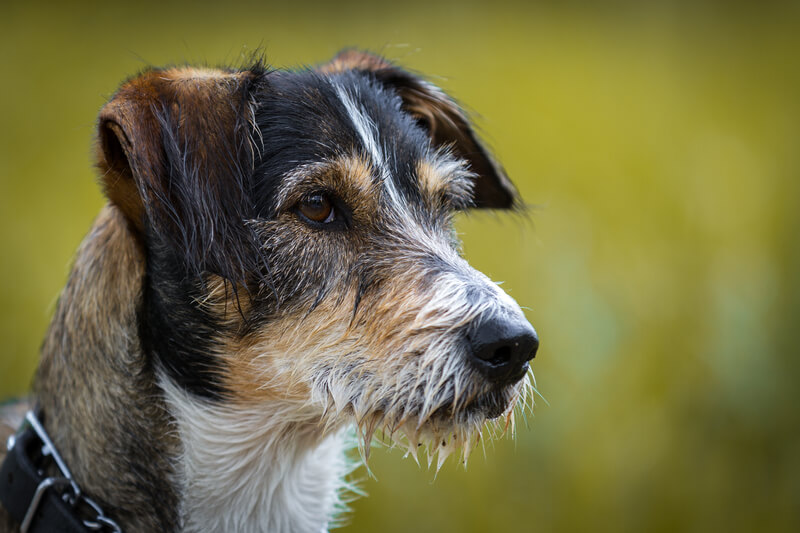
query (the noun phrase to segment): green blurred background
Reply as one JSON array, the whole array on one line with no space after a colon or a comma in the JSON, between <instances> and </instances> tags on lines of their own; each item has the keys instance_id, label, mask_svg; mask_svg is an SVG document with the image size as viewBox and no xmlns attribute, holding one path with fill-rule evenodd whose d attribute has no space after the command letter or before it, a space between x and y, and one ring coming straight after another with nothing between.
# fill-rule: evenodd
<instances>
[{"instance_id":1,"label":"green blurred background","mask_svg":"<svg viewBox=\"0 0 800 533\"><path fill-rule=\"evenodd\" d=\"M507 289L525 307L543 342L534 365L542 400L514 439L497 440L472 458L467 472L449 462L436 478L397 451L375 451L370 464L378 479L363 479L369 497L357 501L347 531L800 531L800 423L798 413L800 286L800 180L800 11L797 4L664 2L511 4L460 2L371 3L130 3L123 5L4 3L0 20L0 244L0 397L25 394L36 364L38 347L75 249L103 203L92 166L93 125L98 110L124 78L149 65L172 63L238 63L260 46L275 67L319 63L351 44L371 49L422 72L481 115L477 122L533 209L530 218L475 213L458 221L468 259Z\"/></svg>"}]
</instances>

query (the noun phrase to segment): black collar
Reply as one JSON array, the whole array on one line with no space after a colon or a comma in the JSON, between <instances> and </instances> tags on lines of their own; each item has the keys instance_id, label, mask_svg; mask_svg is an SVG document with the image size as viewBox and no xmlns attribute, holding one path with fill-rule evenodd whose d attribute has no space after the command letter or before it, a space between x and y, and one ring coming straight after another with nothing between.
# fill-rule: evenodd
<instances>
[{"instance_id":1,"label":"black collar","mask_svg":"<svg viewBox=\"0 0 800 533\"><path fill-rule=\"evenodd\" d=\"M11 517L19 523L21 533L85 533L93 531L121 533L121 529L115 522L105 516L100 506L82 492L48 435L34 411L29 411L26 415L24 424L18 433L9 438L7 455L0 469L0 501ZM49 476L50 465L55 465L58 475Z\"/></svg>"}]
</instances>

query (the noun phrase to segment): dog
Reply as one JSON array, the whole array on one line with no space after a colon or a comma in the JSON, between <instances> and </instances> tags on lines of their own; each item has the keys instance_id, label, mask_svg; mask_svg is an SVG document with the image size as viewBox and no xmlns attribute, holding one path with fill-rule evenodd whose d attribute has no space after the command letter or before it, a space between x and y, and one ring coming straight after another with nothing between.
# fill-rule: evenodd
<instances>
[{"instance_id":1,"label":"dog","mask_svg":"<svg viewBox=\"0 0 800 533\"><path fill-rule=\"evenodd\" d=\"M415 458L419 447L440 463L456 449L464 462L490 419L507 425L516 405L532 401L530 363L538 347L537 334L513 299L463 259L453 225L453 214L467 209L521 209L518 192L477 136L461 108L433 84L379 56L349 49L319 67L297 70L272 70L260 61L241 69L176 67L148 70L126 81L99 113L96 157L107 202L80 247L45 340L25 427L11 438L4 468L15 469L11 456L36 464L26 500L0 510L0 531L16 531L25 517L27 531L47 531L46 514L59 515L62 528L74 521L93 530L134 532L175 531L199 532L322 531L337 525L346 507L352 428L364 461L374 435L406 447Z\"/></svg>"}]
</instances>

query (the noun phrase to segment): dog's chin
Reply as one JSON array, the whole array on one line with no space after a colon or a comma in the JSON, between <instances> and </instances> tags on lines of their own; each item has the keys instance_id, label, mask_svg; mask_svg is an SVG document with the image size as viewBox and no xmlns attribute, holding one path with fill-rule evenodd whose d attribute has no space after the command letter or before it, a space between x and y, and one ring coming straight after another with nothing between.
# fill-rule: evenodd
<instances>
[{"instance_id":1,"label":"dog's chin","mask_svg":"<svg viewBox=\"0 0 800 533\"><path fill-rule=\"evenodd\" d=\"M431 414L425 418L425 422L419 426L422 430L427 426L438 432L458 429L467 426L474 427L510 414L514 409L521 397L526 394L527 374L523 374L519 379L503 386L488 388L477 392L467 400L451 397Z\"/></svg>"},{"instance_id":2,"label":"dog's chin","mask_svg":"<svg viewBox=\"0 0 800 533\"><path fill-rule=\"evenodd\" d=\"M485 425L497 419L501 419L500 426L506 425L502 420L511 415L520 398L524 383L520 383L490 390L478 395L463 405L456 407L454 402L439 408L418 427L418 435L420 443L427 445L429 454L437 450L441 459L443 450L447 456L456 448L461 448L465 461L470 449L478 441Z\"/></svg>"},{"instance_id":3,"label":"dog's chin","mask_svg":"<svg viewBox=\"0 0 800 533\"><path fill-rule=\"evenodd\" d=\"M426 451L430 463L436 455L437 470L449 455L460 449L461 462L465 464L471 451L486 433L487 423L490 436L496 436L515 426L513 412L518 405L524 407L528 405L528 397L532 389L529 378L525 375L517 381L500 386L491 386L484 381L473 381L475 389L462 391L458 397L451 392L435 399L437 407L426 406L425 397L397 394L397 398L403 398L400 411L396 405L384 403L359 415L357 409L349 412L355 416L360 451L364 460L368 459L371 440L374 434L384 444L408 449L408 454L417 459L418 448Z\"/></svg>"},{"instance_id":4,"label":"dog's chin","mask_svg":"<svg viewBox=\"0 0 800 533\"><path fill-rule=\"evenodd\" d=\"M515 404L518 392L517 387L507 387L500 389L494 389L477 396L460 408L456 408L453 403L437 409L430 418L430 423L438 428L449 425L457 426L463 423L473 424L495 419L512 410Z\"/></svg>"},{"instance_id":5,"label":"dog's chin","mask_svg":"<svg viewBox=\"0 0 800 533\"><path fill-rule=\"evenodd\" d=\"M483 415L484 419L489 420L498 418L513 407L513 398L504 392L492 392L478 398L471 404L466 407L466 412L474 412L479 415Z\"/></svg>"}]
</instances>

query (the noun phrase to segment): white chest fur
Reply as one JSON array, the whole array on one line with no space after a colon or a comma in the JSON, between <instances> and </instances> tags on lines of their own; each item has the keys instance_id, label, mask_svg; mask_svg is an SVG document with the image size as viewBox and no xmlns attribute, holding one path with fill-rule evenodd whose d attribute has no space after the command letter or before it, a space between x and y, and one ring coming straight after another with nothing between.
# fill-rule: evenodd
<instances>
[{"instance_id":1,"label":"white chest fur","mask_svg":"<svg viewBox=\"0 0 800 533\"><path fill-rule=\"evenodd\" d=\"M268 532L318 532L326 530L333 519L344 507L341 496L347 485L344 478L350 469L345 455L346 441L342 431L324 436L308 407L277 404L236 407L208 403L190 396L166 379L162 379L162 386L176 423L183 451L177 471L182 492L181 512L186 532L196 533L215 532L245 533Z\"/></svg>"}]
</instances>

